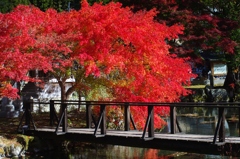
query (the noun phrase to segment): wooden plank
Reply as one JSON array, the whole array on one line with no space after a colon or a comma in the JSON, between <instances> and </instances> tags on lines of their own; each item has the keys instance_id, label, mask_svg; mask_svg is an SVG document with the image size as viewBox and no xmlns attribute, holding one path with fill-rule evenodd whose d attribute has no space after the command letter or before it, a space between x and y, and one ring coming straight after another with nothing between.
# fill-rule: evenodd
<instances>
[{"instance_id":1,"label":"wooden plank","mask_svg":"<svg viewBox=\"0 0 240 159\"><path fill-rule=\"evenodd\" d=\"M87 128L72 128L67 126L67 118L64 117L63 124L59 124L57 128L61 127L65 133L61 133L61 135L57 135L54 127L43 127L36 130L31 129L31 130L24 131L25 134L34 135L46 138L68 140L77 140L83 142L128 146L148 148L153 148L177 151L182 151L215 154L225 155L233 154L236 156L240 156L240 137L226 137L224 125L224 108L239 108L239 114L240 112L240 103L160 103L124 102L99 102L93 101L90 103L86 103L87 107L86 114L86 122ZM175 109L181 107L208 107L219 108L220 120L214 135L185 134L177 131L176 122L177 124ZM113 106L111 105L127 106L125 110L125 124L124 131L112 130L107 129L105 113L105 106ZM171 134L154 132L152 113L153 108L158 106L166 106L170 107L170 122ZM130 131L130 122L132 119L129 108L131 106L149 106L149 117L145 127L144 131ZM90 107L95 105L100 105L102 118L98 124L95 122L95 129L91 129L93 120ZM30 109L26 109L25 114L25 123L30 126L30 122L34 123L31 114ZM50 125L54 125L54 114L50 114ZM150 140L144 140L145 134ZM24 118L22 118L19 125L21 125ZM72 103L78 105L80 103ZM51 103L52 105L58 103ZM134 122L132 122L133 126L134 128ZM213 144L214 140L216 144Z\"/></svg>"},{"instance_id":2,"label":"wooden plank","mask_svg":"<svg viewBox=\"0 0 240 159\"><path fill-rule=\"evenodd\" d=\"M217 142L214 145L212 141L213 139L213 135L186 134L181 133L171 134L167 134L155 133L154 138L149 138L143 139L142 137L143 131L125 131L107 130L105 135L101 133L101 128L97 129L97 134L95 137L93 134L96 129L82 128L68 128L68 132L65 134L57 135L54 128L45 128L40 129L27 131L26 134L30 135L39 136L51 139L58 140L60 139L65 140L72 140L76 141L93 143L106 144L127 146L134 147L151 148L165 150L179 151L197 153L223 155L231 155L239 157L240 155L239 149L240 147L240 137L226 137L224 142Z\"/></svg>"},{"instance_id":3,"label":"wooden plank","mask_svg":"<svg viewBox=\"0 0 240 159\"><path fill-rule=\"evenodd\" d=\"M181 134L183 133L175 134L167 134L155 133L155 134L154 138L157 139L174 140L185 141L195 141L202 142L211 143L213 139L213 135L208 135L190 134ZM107 130L105 137L106 136L121 137L126 137L141 138L143 132L139 131L121 131L111 130ZM83 129L72 128L68 128L68 132L65 134L72 134L72 133L81 135L86 134L91 135L94 133L94 129L82 128ZM240 138L238 137L226 137L225 143L240 144ZM39 129L39 128L35 131L42 132L53 132L56 130L53 128L43 128ZM102 131L99 129L96 131L99 133Z\"/></svg>"}]
</instances>

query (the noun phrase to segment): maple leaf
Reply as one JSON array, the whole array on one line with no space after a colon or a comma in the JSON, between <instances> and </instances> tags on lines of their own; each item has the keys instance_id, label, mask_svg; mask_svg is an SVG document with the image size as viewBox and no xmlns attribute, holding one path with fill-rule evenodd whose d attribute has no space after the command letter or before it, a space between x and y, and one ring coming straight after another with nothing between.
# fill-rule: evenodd
<instances>
[{"instance_id":1,"label":"maple leaf","mask_svg":"<svg viewBox=\"0 0 240 159\"><path fill-rule=\"evenodd\" d=\"M87 1L83 1L81 10L77 11L72 10L68 12L58 12L52 9L43 12L32 6L19 6L11 13L1 15L0 38L0 56L8 55L0 60L0 64L5 66L0 73L2 76L1 80L6 81L35 80L26 77L29 70L36 69L46 71L57 79L62 93L62 100L66 100L73 91L84 92L87 99L91 99L89 93L93 99L97 99L123 101L166 102L171 102L178 101L180 96L189 93L183 86L189 84L190 78L194 76L189 70L190 66L186 59L177 58L175 54L169 52L170 47L166 39L170 40L177 39L183 32L183 26L178 24L169 27L165 24L158 23L155 19L157 12L155 9L147 11L132 12L129 8L124 8L121 3L111 3L104 5L95 3L93 6L88 5ZM139 123L140 128L143 124L146 116L146 108L141 107L137 107L132 109ZM165 123L159 116L164 112L168 113L168 109L163 108L161 109L156 109L158 115L155 116L157 123L157 127L162 127ZM70 76L75 76L75 81L71 87L66 90L65 83ZM10 93L4 91L6 95ZM14 41L14 45L10 44Z\"/></svg>"}]
</instances>

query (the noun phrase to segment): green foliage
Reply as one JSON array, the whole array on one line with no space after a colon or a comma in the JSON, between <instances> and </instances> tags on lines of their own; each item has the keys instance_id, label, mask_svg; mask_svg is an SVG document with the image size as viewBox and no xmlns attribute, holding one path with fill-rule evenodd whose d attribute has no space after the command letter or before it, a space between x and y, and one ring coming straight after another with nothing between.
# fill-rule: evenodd
<instances>
[{"instance_id":1,"label":"green foliage","mask_svg":"<svg viewBox=\"0 0 240 159\"><path fill-rule=\"evenodd\" d=\"M227 18L233 20L238 20L239 15L240 1L235 1L237 0L231 1L233 0L228 1L224 0L201 0L199 1L207 7L204 8L209 8L213 14L219 17L223 18Z\"/></svg>"},{"instance_id":2,"label":"green foliage","mask_svg":"<svg viewBox=\"0 0 240 159\"><path fill-rule=\"evenodd\" d=\"M5 13L9 12L18 5L21 4L28 5L30 4L29 0L1 0L0 3L0 11L1 13Z\"/></svg>"},{"instance_id":3,"label":"green foliage","mask_svg":"<svg viewBox=\"0 0 240 159\"><path fill-rule=\"evenodd\" d=\"M70 8L71 9L79 10L80 8L80 0L1 0L0 3L0 11L1 13L5 13L9 12L14 8L20 4L29 5L33 5L39 8L43 11L45 11L50 8L53 8L57 10L58 11L66 11ZM105 0L104 1L104 3L106 3ZM70 3L70 7L69 5Z\"/></svg>"},{"instance_id":4,"label":"green foliage","mask_svg":"<svg viewBox=\"0 0 240 159\"><path fill-rule=\"evenodd\" d=\"M106 4L113 1L117 2L117 0L88 0L89 4L91 5L95 3L99 3Z\"/></svg>"},{"instance_id":5,"label":"green foliage","mask_svg":"<svg viewBox=\"0 0 240 159\"><path fill-rule=\"evenodd\" d=\"M22 135L17 135L17 141L23 145L26 151L27 149L28 151L29 145L29 143L33 141L34 137L30 136Z\"/></svg>"},{"instance_id":6,"label":"green foliage","mask_svg":"<svg viewBox=\"0 0 240 159\"><path fill-rule=\"evenodd\" d=\"M79 10L80 8L80 1L78 0L30 0L33 5L41 9L41 10L45 11L50 8L52 8L56 10L61 12L62 11L67 11L68 9L72 9Z\"/></svg>"}]
</instances>

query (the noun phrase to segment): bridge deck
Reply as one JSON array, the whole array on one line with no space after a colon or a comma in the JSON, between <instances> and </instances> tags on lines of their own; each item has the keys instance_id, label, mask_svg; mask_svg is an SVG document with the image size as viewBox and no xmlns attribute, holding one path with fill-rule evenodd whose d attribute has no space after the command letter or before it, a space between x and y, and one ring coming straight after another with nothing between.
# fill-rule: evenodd
<instances>
[{"instance_id":1,"label":"bridge deck","mask_svg":"<svg viewBox=\"0 0 240 159\"><path fill-rule=\"evenodd\" d=\"M31 135L43 137L51 139L56 139L69 140L94 143L119 145L135 147L150 148L170 150L177 151L183 151L188 152L210 154L225 155L231 152L233 156L240 156L239 152L240 148L240 137L225 137L225 143L213 144L214 135L183 134L185 133L168 134L154 133L154 138L148 139L142 139L142 131L138 131L134 130L130 131L107 130L106 135L100 135L100 129L97 133L97 136L94 136L94 129L86 128L68 128L67 133L62 133L56 134L55 128L44 128L39 128L36 130L28 130L25 134L29 133Z\"/></svg>"},{"instance_id":2,"label":"bridge deck","mask_svg":"<svg viewBox=\"0 0 240 159\"><path fill-rule=\"evenodd\" d=\"M173 134L155 133L154 139L158 139L177 140L192 141L203 142L212 143L213 141L213 135L208 135L190 134L179 133ZM105 137L110 136L122 137L129 138L129 137L134 138L140 138L141 140L143 132L134 130L130 131L109 130L108 130L106 133ZM80 134L78 135L84 134L89 135L93 135L94 131L94 129L84 128L69 128L67 134ZM226 137L225 139L225 143L240 144L240 138L231 136L232 137ZM55 128L49 128L45 127L47 128L39 128L35 131L42 132L55 132ZM98 134L100 134L100 130L99 128ZM148 135L147 133L146 136Z\"/></svg>"},{"instance_id":3,"label":"bridge deck","mask_svg":"<svg viewBox=\"0 0 240 159\"><path fill-rule=\"evenodd\" d=\"M62 103L56 103L55 101L50 101L49 123L52 126L57 123L57 127L45 127L41 124L35 124L31 110L31 105L34 102L29 102L25 104L25 110L17 130L21 132L21 128L38 127L36 130L23 130L22 134L37 136L41 138L61 140L68 140L92 143L106 144L128 146L134 147L151 148L187 152L191 152L207 154L213 154L231 156L240 156L240 137L233 137L235 136L228 137L226 136L225 125L225 118L226 110L233 109L232 111L236 112L237 121L240 121L240 103L158 103L124 102L106 102L90 101L70 103L66 101ZM215 126L214 135L205 135L177 133L182 131L177 119L177 115L176 108L183 108L181 107L195 108L193 107L217 109L217 119L214 115ZM168 113L170 133L166 134L154 132L156 129L154 126L154 107L169 107L169 115ZM107 129L107 112L106 107L116 106L116 105L121 107L123 114L124 131L112 130ZM68 126L68 119L71 115L67 108L73 104L77 105L84 104L86 109L84 117L86 122L85 123L86 128L72 128ZM147 115L143 131L137 131L130 109L131 106L147 107ZM92 111L92 107L96 106L100 106L100 111L98 115L98 120L94 119ZM60 114L56 113L55 107L57 104L61 105L62 110ZM240 135L240 126L238 125L237 129ZM131 128L136 129L131 131L127 131ZM22 123L25 118L25 124ZM95 126L95 129L90 127ZM96 128L99 131L95 131Z\"/></svg>"}]
</instances>

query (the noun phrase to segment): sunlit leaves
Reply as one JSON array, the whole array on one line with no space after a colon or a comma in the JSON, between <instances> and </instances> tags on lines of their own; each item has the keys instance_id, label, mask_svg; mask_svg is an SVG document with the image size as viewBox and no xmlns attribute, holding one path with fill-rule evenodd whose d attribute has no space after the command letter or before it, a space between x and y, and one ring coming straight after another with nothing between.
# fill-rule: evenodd
<instances>
[{"instance_id":1,"label":"sunlit leaves","mask_svg":"<svg viewBox=\"0 0 240 159\"><path fill-rule=\"evenodd\" d=\"M11 84L7 83L8 82L4 83L6 82L1 82L0 85L1 85L0 90L0 96L3 97L1 96L6 96L10 98L14 98L13 99L17 97L17 94L18 90L17 89L12 87Z\"/></svg>"},{"instance_id":2,"label":"sunlit leaves","mask_svg":"<svg viewBox=\"0 0 240 159\"><path fill-rule=\"evenodd\" d=\"M52 68L50 64L49 64L47 59L38 52L34 47L36 43L36 28L41 22L40 18L42 13L36 8L27 8L31 11L24 12L26 11L26 7L20 6L12 12L8 14L0 14L0 56L1 56L0 60L1 92L1 96L7 96L13 98L18 97L16 89L10 89L10 82L14 81L18 82L22 80L28 81L30 79L27 75L28 71L32 69L38 69L46 71ZM39 14L39 17L36 17L35 14ZM13 90L11 94L9 90Z\"/></svg>"},{"instance_id":3,"label":"sunlit leaves","mask_svg":"<svg viewBox=\"0 0 240 159\"><path fill-rule=\"evenodd\" d=\"M18 6L12 13L1 15L1 35L0 50L1 56L6 55L11 58L5 59L1 58L2 69L6 69L11 70L7 75L5 70L1 72L7 80L25 80L27 71L35 68L49 71L57 80L62 89L62 96L66 97L75 90L82 92L86 97L90 92L89 99L96 99L126 101L172 102L179 100L180 95L185 95L189 92L182 87L189 84L189 80L193 75L189 72L190 67L186 59L177 58L177 56L169 53L170 46L167 44L167 40L177 39L179 35L183 33L183 27L177 24L170 27L164 24L158 23L154 19L157 13L156 10L133 12L128 8L123 8L120 3L110 3L106 5L99 4L95 4L91 6L85 1L83 1L81 10L77 11L72 10L68 12L58 12L52 9L43 12L32 6ZM75 76L75 82L67 91L64 86L67 79ZM145 109L138 111L133 108L132 112L146 112ZM136 116L143 117L141 113ZM164 123L159 121L160 126ZM10 44L14 40L14 45Z\"/></svg>"}]
</instances>

